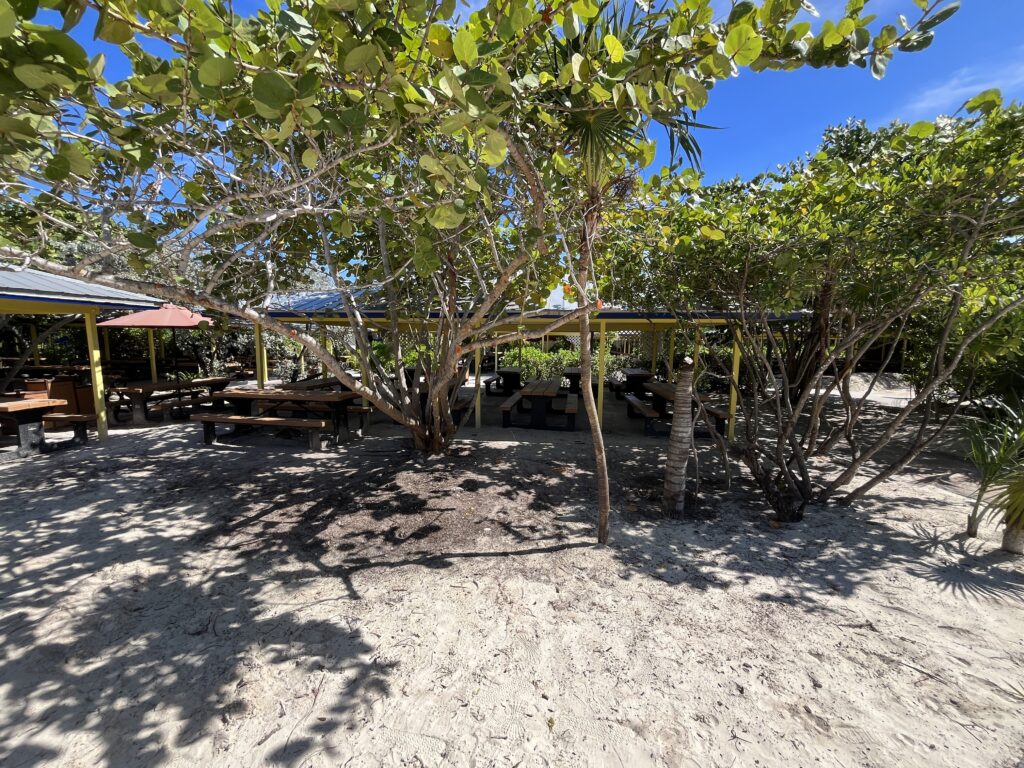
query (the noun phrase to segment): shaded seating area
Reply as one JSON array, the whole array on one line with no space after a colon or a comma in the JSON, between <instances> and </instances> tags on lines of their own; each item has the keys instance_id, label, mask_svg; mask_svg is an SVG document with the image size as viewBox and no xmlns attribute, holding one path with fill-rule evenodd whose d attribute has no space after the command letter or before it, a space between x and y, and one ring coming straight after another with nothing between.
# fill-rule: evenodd
<instances>
[{"instance_id":1,"label":"shaded seating area","mask_svg":"<svg viewBox=\"0 0 1024 768\"><path fill-rule=\"evenodd\" d=\"M0 315L59 318L80 317L84 326L88 365L44 366L36 358L28 371L15 370L25 357L4 360L6 370L0 379L0 422L7 433L16 432L19 455L43 453L50 449L45 432L47 424L55 428L71 428L76 434L71 443L80 444L86 442L88 426L94 423L99 440L106 439L108 427L100 341L96 317L104 311L149 309L160 305L159 301L145 296L33 270L4 267L0 269ZM36 329L31 325L31 337L36 341ZM40 374L51 374L46 378L38 378Z\"/></svg>"}]
</instances>

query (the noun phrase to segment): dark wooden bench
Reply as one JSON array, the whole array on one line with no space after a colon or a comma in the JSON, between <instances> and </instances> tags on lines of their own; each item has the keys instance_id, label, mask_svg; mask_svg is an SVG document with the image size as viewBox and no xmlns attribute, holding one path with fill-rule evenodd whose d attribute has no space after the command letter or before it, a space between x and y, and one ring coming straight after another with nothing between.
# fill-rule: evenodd
<instances>
[{"instance_id":1,"label":"dark wooden bench","mask_svg":"<svg viewBox=\"0 0 1024 768\"><path fill-rule=\"evenodd\" d=\"M729 414L727 410L722 408L710 405L706 402L702 402L703 409L707 415L714 423L713 425L716 432L724 436L726 433L726 429L729 418Z\"/></svg>"},{"instance_id":2,"label":"dark wooden bench","mask_svg":"<svg viewBox=\"0 0 1024 768\"><path fill-rule=\"evenodd\" d=\"M464 395L456 398L451 406L452 419L456 424L460 423L467 412L475 406L475 395Z\"/></svg>"},{"instance_id":3,"label":"dark wooden bench","mask_svg":"<svg viewBox=\"0 0 1024 768\"><path fill-rule=\"evenodd\" d=\"M166 412L174 418L174 411L179 411L179 418L185 418L185 409L190 407L208 404L223 399L209 396L197 396L197 397L169 400L165 400L155 405L155 410Z\"/></svg>"},{"instance_id":4,"label":"dark wooden bench","mask_svg":"<svg viewBox=\"0 0 1024 768\"><path fill-rule=\"evenodd\" d=\"M217 440L216 424L226 424L235 426L270 427L294 429L306 432L310 450L318 450L322 449L321 438L321 433L329 427L330 422L325 420L302 418L286 418L271 416L253 416L218 414L191 414L191 420L203 423L204 431L204 442L209 445L215 444Z\"/></svg>"},{"instance_id":5,"label":"dark wooden bench","mask_svg":"<svg viewBox=\"0 0 1024 768\"><path fill-rule=\"evenodd\" d=\"M569 431L575 431L575 420L579 405L579 396L575 394L567 394L564 411L566 415L566 429Z\"/></svg>"},{"instance_id":6,"label":"dark wooden bench","mask_svg":"<svg viewBox=\"0 0 1024 768\"><path fill-rule=\"evenodd\" d=\"M522 392L517 392L508 398L499 406L502 413L502 425L507 428L512 426L511 417L512 410L517 407L522 399Z\"/></svg>"},{"instance_id":7,"label":"dark wooden bench","mask_svg":"<svg viewBox=\"0 0 1024 768\"><path fill-rule=\"evenodd\" d=\"M642 417L644 420L644 433L650 435L654 436L667 434L667 431L658 429L658 424L660 415L650 402L645 401L630 392L623 396L627 403L627 413L630 418Z\"/></svg>"},{"instance_id":8,"label":"dark wooden bench","mask_svg":"<svg viewBox=\"0 0 1024 768\"><path fill-rule=\"evenodd\" d=\"M54 413L44 416L43 421L46 426L58 426L69 425L72 427L74 434L72 441L74 444L83 445L88 442L88 425L96 423L96 418L95 414L75 414Z\"/></svg>"}]
</instances>

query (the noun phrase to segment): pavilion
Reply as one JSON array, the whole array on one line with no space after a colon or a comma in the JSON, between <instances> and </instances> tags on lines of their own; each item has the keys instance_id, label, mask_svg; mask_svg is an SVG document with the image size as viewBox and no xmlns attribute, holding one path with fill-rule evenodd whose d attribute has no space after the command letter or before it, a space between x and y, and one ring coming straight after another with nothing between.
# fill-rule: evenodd
<instances>
[{"instance_id":1,"label":"pavilion","mask_svg":"<svg viewBox=\"0 0 1024 768\"><path fill-rule=\"evenodd\" d=\"M0 265L0 314L35 315L83 315L88 349L88 358L96 417L97 433L101 440L107 437L107 417L104 399L104 388L100 346L97 325L97 314L111 310L146 310L160 307L163 301L146 296L31 269L15 269Z\"/></svg>"},{"instance_id":2,"label":"pavilion","mask_svg":"<svg viewBox=\"0 0 1024 768\"><path fill-rule=\"evenodd\" d=\"M673 312L666 311L644 312L611 308L597 310L591 316L591 329L599 339L597 404L599 417L603 422L608 334L626 331L648 332L652 334L652 368L658 353L658 341L660 334L679 328L682 321L695 327L695 343L700 344L701 329L709 327L733 327L739 316L737 312L705 311ZM324 291L277 295L271 303L269 315L283 322L304 323L319 326L343 326L350 324L337 292ZM572 311L567 309L547 309L543 311L527 314L507 314L507 321L491 330L496 336L522 328L540 329ZM731 380L729 406L728 439L734 437L741 358L741 349L738 336L733 330ZM369 327L388 328L388 311L382 307L373 307L359 310ZM402 318L399 325L412 329L438 320L440 314L432 311L427 318ZM257 371L266 371L265 351L261 342L261 329L257 326ZM475 407L475 422L478 427L481 422L481 398L478 386ZM574 324L569 323L550 335L575 335ZM670 334L667 352L668 359L674 359L674 334ZM778 321L800 320L804 314L798 313L790 317L771 318ZM481 352L476 350L476 370L480 372Z\"/></svg>"}]
</instances>

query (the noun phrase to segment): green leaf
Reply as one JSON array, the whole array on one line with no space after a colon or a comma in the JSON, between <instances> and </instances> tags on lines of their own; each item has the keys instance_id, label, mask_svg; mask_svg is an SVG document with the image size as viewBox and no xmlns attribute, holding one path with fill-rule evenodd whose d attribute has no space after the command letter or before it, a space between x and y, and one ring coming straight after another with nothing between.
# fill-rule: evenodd
<instances>
[{"instance_id":1,"label":"green leaf","mask_svg":"<svg viewBox=\"0 0 1024 768\"><path fill-rule=\"evenodd\" d=\"M0 0L0 38L10 37L14 33L16 26L17 18L12 8L6 0Z\"/></svg>"},{"instance_id":2,"label":"green leaf","mask_svg":"<svg viewBox=\"0 0 1024 768\"><path fill-rule=\"evenodd\" d=\"M427 215L428 222L437 229L452 229L456 228L461 224L465 217L465 212L460 213L452 204L445 204L432 209Z\"/></svg>"},{"instance_id":3,"label":"green leaf","mask_svg":"<svg viewBox=\"0 0 1024 768\"><path fill-rule=\"evenodd\" d=\"M223 87L233 80L237 71L235 64L231 59L214 56L210 56L202 61L198 70L198 78L202 84L212 87Z\"/></svg>"},{"instance_id":4,"label":"green leaf","mask_svg":"<svg viewBox=\"0 0 1024 768\"><path fill-rule=\"evenodd\" d=\"M420 235L416 238L414 246L413 259L414 266L418 275L422 277L427 277L437 270L440 265L440 260L434 249L433 241L428 237Z\"/></svg>"},{"instance_id":5,"label":"green leaf","mask_svg":"<svg viewBox=\"0 0 1024 768\"><path fill-rule=\"evenodd\" d=\"M126 234L126 239L133 245L138 248L149 251L155 250L157 246L157 242L153 236L143 232L131 231Z\"/></svg>"},{"instance_id":6,"label":"green leaf","mask_svg":"<svg viewBox=\"0 0 1024 768\"><path fill-rule=\"evenodd\" d=\"M320 155L316 148L310 147L303 152L301 159L302 165L311 170L313 170L317 167L320 157Z\"/></svg>"},{"instance_id":7,"label":"green leaf","mask_svg":"<svg viewBox=\"0 0 1024 768\"><path fill-rule=\"evenodd\" d=\"M995 87L984 91L964 103L964 109L969 112L980 112L987 115L995 109L999 108L1002 104L1002 98L1001 91Z\"/></svg>"},{"instance_id":8,"label":"green leaf","mask_svg":"<svg viewBox=\"0 0 1024 768\"><path fill-rule=\"evenodd\" d=\"M737 65L745 66L750 64L757 59L761 52L764 42L751 26L744 23L730 30L725 42L725 53L734 60Z\"/></svg>"},{"instance_id":9,"label":"green leaf","mask_svg":"<svg viewBox=\"0 0 1024 768\"><path fill-rule=\"evenodd\" d=\"M478 52L476 40L468 28L463 27L456 34L453 45L454 52L458 61L468 68L474 66L478 58Z\"/></svg>"},{"instance_id":10,"label":"green leaf","mask_svg":"<svg viewBox=\"0 0 1024 768\"><path fill-rule=\"evenodd\" d=\"M932 29L948 19L958 11L961 3L957 0L921 22L919 28L923 31L927 31Z\"/></svg>"},{"instance_id":11,"label":"green leaf","mask_svg":"<svg viewBox=\"0 0 1024 768\"><path fill-rule=\"evenodd\" d=\"M133 31L130 25L126 22L114 17L105 10L100 14L94 33L95 38L119 45L129 42L133 37Z\"/></svg>"},{"instance_id":12,"label":"green leaf","mask_svg":"<svg viewBox=\"0 0 1024 768\"><path fill-rule=\"evenodd\" d=\"M604 38L604 44L612 63L618 63L622 61L625 54L625 50L622 44L614 34L607 34Z\"/></svg>"},{"instance_id":13,"label":"green leaf","mask_svg":"<svg viewBox=\"0 0 1024 768\"><path fill-rule=\"evenodd\" d=\"M936 128L934 123L927 121L918 121L911 125L908 130L909 135L916 138L926 138L930 136L934 133Z\"/></svg>"},{"instance_id":14,"label":"green leaf","mask_svg":"<svg viewBox=\"0 0 1024 768\"><path fill-rule=\"evenodd\" d=\"M576 15L583 19L591 19L597 16L600 12L599 6L592 0L576 0L572 5L572 9Z\"/></svg>"},{"instance_id":15,"label":"green leaf","mask_svg":"<svg viewBox=\"0 0 1024 768\"><path fill-rule=\"evenodd\" d=\"M59 181L64 179L70 174L71 170L70 160L65 155L57 154L50 158L44 170L44 174L46 178L52 181Z\"/></svg>"},{"instance_id":16,"label":"green leaf","mask_svg":"<svg viewBox=\"0 0 1024 768\"><path fill-rule=\"evenodd\" d=\"M36 136L38 132L30 125L22 120L7 116L0 115L0 135L31 137Z\"/></svg>"},{"instance_id":17,"label":"green leaf","mask_svg":"<svg viewBox=\"0 0 1024 768\"><path fill-rule=\"evenodd\" d=\"M480 154L482 160L492 167L497 166L504 162L507 154L507 144L504 135L497 131L489 131L483 148Z\"/></svg>"},{"instance_id":18,"label":"green leaf","mask_svg":"<svg viewBox=\"0 0 1024 768\"><path fill-rule=\"evenodd\" d=\"M700 228L700 232L703 237L715 241L720 241L725 239L725 233L721 230L703 224Z\"/></svg>"},{"instance_id":19,"label":"green leaf","mask_svg":"<svg viewBox=\"0 0 1024 768\"><path fill-rule=\"evenodd\" d=\"M279 112L294 99L295 94L289 82L280 73L272 72L261 72L253 78L253 99L273 112Z\"/></svg>"},{"instance_id":20,"label":"green leaf","mask_svg":"<svg viewBox=\"0 0 1024 768\"><path fill-rule=\"evenodd\" d=\"M378 53L378 49L376 45L372 44L366 44L357 47L350 51L345 57L343 63L343 68L348 72L353 72L363 68L377 57Z\"/></svg>"}]
</instances>

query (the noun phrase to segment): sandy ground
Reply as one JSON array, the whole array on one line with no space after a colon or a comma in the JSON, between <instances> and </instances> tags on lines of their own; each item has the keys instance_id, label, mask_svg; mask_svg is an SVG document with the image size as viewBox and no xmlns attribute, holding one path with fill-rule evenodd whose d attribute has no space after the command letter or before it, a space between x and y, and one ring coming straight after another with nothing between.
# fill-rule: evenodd
<instances>
[{"instance_id":1,"label":"sandy ground","mask_svg":"<svg viewBox=\"0 0 1024 768\"><path fill-rule=\"evenodd\" d=\"M589 444L584 434L469 431L450 457L417 457L384 428L335 452L307 453L299 442L260 437L208 448L193 424L116 432L108 443L0 466L0 763L4 766L401 766L1023 766L1024 761L1024 563L998 552L995 529L972 541L960 537L972 487L965 465L939 454L855 507L811 510L803 524L773 528L763 503L741 482L706 481L698 521L666 520L655 513L664 439L611 439L615 512L612 547L594 547Z\"/></svg>"}]
</instances>

